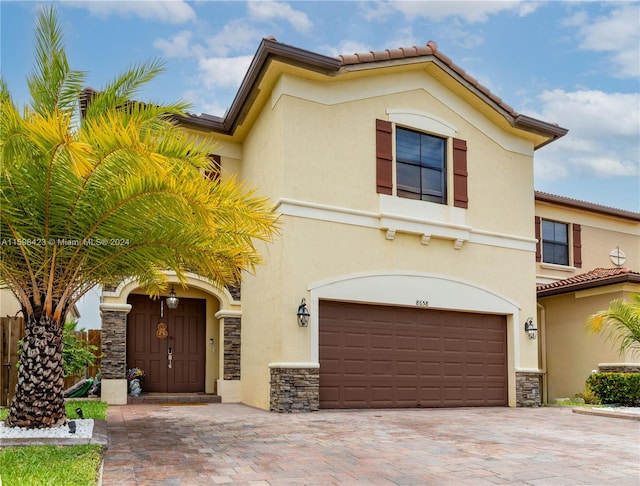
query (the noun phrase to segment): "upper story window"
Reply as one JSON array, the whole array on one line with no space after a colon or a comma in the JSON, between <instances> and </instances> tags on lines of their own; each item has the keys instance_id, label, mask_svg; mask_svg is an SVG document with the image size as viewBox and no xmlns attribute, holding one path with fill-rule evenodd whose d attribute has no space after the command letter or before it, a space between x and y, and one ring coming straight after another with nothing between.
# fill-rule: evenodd
<instances>
[{"instance_id":1,"label":"upper story window","mask_svg":"<svg viewBox=\"0 0 640 486\"><path fill-rule=\"evenodd\" d=\"M446 205L452 203L454 207L468 208L467 183L467 143L463 140L451 137L441 137L397 126L388 121L377 119L376 124L376 185L378 194L395 195L399 197L438 203ZM448 167L447 154L452 154L452 164ZM395 130L395 155L393 144ZM454 197L449 197L452 191ZM453 173L448 175L448 171Z\"/></svg>"},{"instance_id":2,"label":"upper story window","mask_svg":"<svg viewBox=\"0 0 640 486\"><path fill-rule=\"evenodd\" d=\"M544 263L566 266L573 266L579 268L582 266L582 257L581 224L569 223L543 219L537 216L535 218L535 235L538 241L536 248L536 261Z\"/></svg>"},{"instance_id":3,"label":"upper story window","mask_svg":"<svg viewBox=\"0 0 640 486\"><path fill-rule=\"evenodd\" d=\"M546 220L542 220L542 250L543 262L548 263L562 265L569 265L569 241L568 224L564 223Z\"/></svg>"},{"instance_id":4,"label":"upper story window","mask_svg":"<svg viewBox=\"0 0 640 486\"><path fill-rule=\"evenodd\" d=\"M444 204L447 202L446 187L446 139L402 128L396 127L396 196Z\"/></svg>"}]
</instances>

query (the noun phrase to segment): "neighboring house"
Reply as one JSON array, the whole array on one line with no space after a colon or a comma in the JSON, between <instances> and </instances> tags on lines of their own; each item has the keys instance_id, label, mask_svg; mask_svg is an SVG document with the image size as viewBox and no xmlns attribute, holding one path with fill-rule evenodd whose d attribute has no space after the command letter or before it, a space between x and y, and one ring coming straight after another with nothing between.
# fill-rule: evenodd
<instances>
[{"instance_id":1,"label":"neighboring house","mask_svg":"<svg viewBox=\"0 0 640 486\"><path fill-rule=\"evenodd\" d=\"M544 398L548 401L583 393L586 379L594 369L629 369L640 368L640 356L619 356L615 343L600 335L589 334L584 323L590 315L607 308L612 300L626 298L632 293L640 293L640 214L538 192L536 196L536 235L539 240L537 255L537 273L538 321L541 371L545 379Z\"/></svg>"},{"instance_id":2,"label":"neighboring house","mask_svg":"<svg viewBox=\"0 0 640 486\"><path fill-rule=\"evenodd\" d=\"M330 58L264 38L226 117L194 116L179 119L186 130L214 135L222 144L215 154L223 178L234 173L270 198L281 215L282 233L274 243L261 246L266 264L243 276L241 288L221 290L193 274L187 288L175 287L180 303L177 309L168 309L165 298L151 301L134 280L103 291L103 399L117 404L126 402L125 367L139 366L147 372L144 384L146 391L218 393L224 402L237 401L273 411L298 411L322 408L508 406L541 403L542 386L539 340L529 339L524 323L537 323L533 166L534 151L567 134L565 128L519 114L438 51L435 44ZM310 315L306 325L299 325L298 312L307 309Z\"/></svg>"}]
</instances>

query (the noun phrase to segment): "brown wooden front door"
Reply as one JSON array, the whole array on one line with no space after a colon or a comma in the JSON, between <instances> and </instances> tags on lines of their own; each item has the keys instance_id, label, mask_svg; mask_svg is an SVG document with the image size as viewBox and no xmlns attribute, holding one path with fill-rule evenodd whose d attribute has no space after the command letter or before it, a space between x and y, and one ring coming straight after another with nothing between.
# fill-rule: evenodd
<instances>
[{"instance_id":1,"label":"brown wooden front door","mask_svg":"<svg viewBox=\"0 0 640 486\"><path fill-rule=\"evenodd\" d=\"M131 294L127 302L132 305L127 322L127 369L137 367L145 371L146 375L143 381L143 391L171 393L204 392L205 374L205 349L206 301L202 299L194 299L180 298L178 309L168 309L163 298L154 300L144 295ZM166 338L162 332L163 323L166 328ZM163 306L161 318L161 301Z\"/></svg>"}]
</instances>

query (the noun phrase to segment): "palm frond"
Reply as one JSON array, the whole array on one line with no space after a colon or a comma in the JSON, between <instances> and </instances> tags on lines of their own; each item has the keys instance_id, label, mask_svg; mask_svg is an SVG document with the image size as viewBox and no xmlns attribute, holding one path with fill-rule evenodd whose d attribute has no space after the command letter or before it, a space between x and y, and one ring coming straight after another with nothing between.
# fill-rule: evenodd
<instances>
[{"instance_id":1,"label":"palm frond","mask_svg":"<svg viewBox=\"0 0 640 486\"><path fill-rule=\"evenodd\" d=\"M55 9L52 7L43 9L37 23L36 30L35 59L34 70L28 80L28 84L32 98L31 106L34 111L41 114L51 113L56 108L65 111L71 111L75 109L85 76L83 72L70 70L63 42L63 36L58 24Z\"/></svg>"},{"instance_id":2,"label":"palm frond","mask_svg":"<svg viewBox=\"0 0 640 486\"><path fill-rule=\"evenodd\" d=\"M634 354L640 354L640 294L630 294L630 301L626 301L622 299L613 300L610 304L608 309L598 312L589 317L586 322L587 329L593 333L606 332L607 340L611 340L618 345L618 350L621 355L628 351Z\"/></svg>"}]
</instances>

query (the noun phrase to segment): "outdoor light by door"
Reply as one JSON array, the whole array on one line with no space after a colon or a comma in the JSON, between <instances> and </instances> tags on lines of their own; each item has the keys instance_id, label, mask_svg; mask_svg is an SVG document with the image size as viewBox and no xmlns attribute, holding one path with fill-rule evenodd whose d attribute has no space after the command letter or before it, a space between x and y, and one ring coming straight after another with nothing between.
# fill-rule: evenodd
<instances>
[{"instance_id":1,"label":"outdoor light by door","mask_svg":"<svg viewBox=\"0 0 640 486\"><path fill-rule=\"evenodd\" d=\"M299 306L297 313L298 323L300 327L305 327L308 325L310 314L306 306L306 301L303 297Z\"/></svg>"},{"instance_id":2,"label":"outdoor light by door","mask_svg":"<svg viewBox=\"0 0 640 486\"><path fill-rule=\"evenodd\" d=\"M169 295L166 299L167 307L171 309L176 309L178 306L179 300L175 294L173 284Z\"/></svg>"},{"instance_id":3,"label":"outdoor light by door","mask_svg":"<svg viewBox=\"0 0 640 486\"><path fill-rule=\"evenodd\" d=\"M532 339L536 339L536 336L537 328L536 328L532 318L530 318L532 317L528 318L524 325L524 329L528 334L529 339L534 340Z\"/></svg>"}]
</instances>

